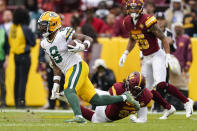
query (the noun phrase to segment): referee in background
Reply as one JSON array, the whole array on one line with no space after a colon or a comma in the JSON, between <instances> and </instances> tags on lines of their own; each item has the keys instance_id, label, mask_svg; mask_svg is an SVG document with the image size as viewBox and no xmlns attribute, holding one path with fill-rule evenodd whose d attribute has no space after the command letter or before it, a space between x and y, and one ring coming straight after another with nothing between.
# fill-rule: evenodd
<instances>
[{"instance_id":1,"label":"referee in background","mask_svg":"<svg viewBox=\"0 0 197 131\"><path fill-rule=\"evenodd\" d=\"M28 27L30 19L29 18L29 14L27 10L21 8L17 8L14 12L13 17L13 24L12 24L10 29L9 36L10 52L14 54L15 66L15 75L14 92L15 104L16 108L24 108L26 107L25 102L25 96L26 86L28 78L28 75L31 63L30 50L31 47L35 46L35 39L34 35L30 29Z\"/></svg>"},{"instance_id":2,"label":"referee in background","mask_svg":"<svg viewBox=\"0 0 197 131\"><path fill-rule=\"evenodd\" d=\"M159 26L161 30L167 38L170 44L169 47L170 45L170 53L171 53L175 52L177 47L176 46L175 39L173 34L170 29L167 28L167 23L166 21L164 12L157 12L155 15ZM153 111L160 112L164 110L161 110L160 104L156 102L154 102L154 105L152 111L155 112ZM165 98L166 94L166 91L164 90L165 91L161 90L157 90L162 96L163 97ZM166 82L169 83L169 68L167 68ZM158 38L158 43L161 49L164 49L162 43L163 42L159 39Z\"/></svg>"}]
</instances>

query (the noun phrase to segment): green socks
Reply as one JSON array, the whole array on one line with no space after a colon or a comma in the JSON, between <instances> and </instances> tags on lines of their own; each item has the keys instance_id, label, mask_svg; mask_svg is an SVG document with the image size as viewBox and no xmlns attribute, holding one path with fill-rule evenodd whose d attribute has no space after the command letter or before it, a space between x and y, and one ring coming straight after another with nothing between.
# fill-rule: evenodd
<instances>
[{"instance_id":1,"label":"green socks","mask_svg":"<svg viewBox=\"0 0 197 131\"><path fill-rule=\"evenodd\" d=\"M91 104L97 106L107 105L120 102L124 101L122 96L116 96L104 95L100 95L100 97L97 93L96 95L94 95L92 99L90 101Z\"/></svg>"}]
</instances>

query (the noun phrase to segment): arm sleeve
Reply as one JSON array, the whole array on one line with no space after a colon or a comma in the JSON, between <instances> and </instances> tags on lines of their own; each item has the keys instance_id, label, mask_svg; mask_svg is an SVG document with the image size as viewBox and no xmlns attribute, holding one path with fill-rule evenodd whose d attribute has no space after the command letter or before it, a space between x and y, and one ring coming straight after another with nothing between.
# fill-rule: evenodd
<instances>
[{"instance_id":1,"label":"arm sleeve","mask_svg":"<svg viewBox=\"0 0 197 131\"><path fill-rule=\"evenodd\" d=\"M26 40L27 44L29 44L31 46L35 46L36 42L35 40L35 36L30 29L26 26L22 26Z\"/></svg>"}]
</instances>

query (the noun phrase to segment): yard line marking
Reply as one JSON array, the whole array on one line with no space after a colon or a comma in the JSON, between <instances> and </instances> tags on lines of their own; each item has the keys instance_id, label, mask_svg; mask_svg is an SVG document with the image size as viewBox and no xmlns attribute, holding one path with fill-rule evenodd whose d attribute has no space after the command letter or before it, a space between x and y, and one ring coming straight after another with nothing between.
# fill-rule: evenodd
<instances>
[{"instance_id":1,"label":"yard line marking","mask_svg":"<svg viewBox=\"0 0 197 131\"><path fill-rule=\"evenodd\" d=\"M73 111L71 110L48 110L34 109L1 109L0 112L33 112L48 113L73 113ZM185 114L185 111L178 111L174 114L181 115ZM149 111L148 114L163 114L163 112L157 113L156 113ZM192 113L195 115L197 115L197 112L196 111Z\"/></svg>"}]
</instances>

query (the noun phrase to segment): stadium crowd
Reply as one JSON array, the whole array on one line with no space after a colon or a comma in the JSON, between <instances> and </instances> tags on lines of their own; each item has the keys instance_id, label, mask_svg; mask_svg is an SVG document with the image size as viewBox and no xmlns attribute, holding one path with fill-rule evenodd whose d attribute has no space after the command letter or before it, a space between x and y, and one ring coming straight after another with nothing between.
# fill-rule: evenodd
<instances>
[{"instance_id":1,"label":"stadium crowd","mask_svg":"<svg viewBox=\"0 0 197 131\"><path fill-rule=\"evenodd\" d=\"M16 108L25 108L25 89L27 81L28 71L31 64L30 59L30 47L35 45L35 39L41 38L41 36L37 30L37 22L41 14L45 11L52 11L57 12L61 17L63 27L64 26L70 26L74 28L77 33L81 33L92 37L94 43L83 55L84 60L90 65L93 56L92 51L93 46L97 46L98 44L97 37L118 37L129 38L129 35L123 26L123 18L127 15L125 6L122 6L122 0L44 0L0 0L0 54L0 87L1 91L0 104L2 108L6 107L5 97L6 93L5 80L5 70L8 64L9 51L15 54L16 74L17 76L15 80L15 104ZM178 60L181 66L181 74L178 76L171 74L170 81L188 97L188 88L189 74L188 72L192 63L192 54L190 37L197 37L197 0L145 0L144 12L153 15L160 13L161 15L156 16L158 20L163 20L165 21L163 25L171 31L173 35L172 42L176 43L176 51L172 52L172 53ZM41 48L40 51L38 70L42 76L43 80L46 84L45 85L49 90L48 104L43 108L51 109L55 109L55 101L50 99L51 92L53 84L52 82L53 76L49 61L42 52ZM13 35L14 30L18 29L13 27L13 24L26 25L19 29L24 33L24 35L20 34L25 40L18 41L19 44L23 43L23 44L15 47L11 42L16 42ZM95 74L90 71L93 75L92 80L94 85L104 85L105 78L100 78L99 73ZM169 102L180 107L178 109L183 109L183 106L180 106L179 101L174 102L174 98L168 98ZM162 109L156 105L153 110L159 111ZM105 70L107 73L106 65L101 64L103 68L100 70ZM62 108L67 108L67 104L62 103ZM111 82L110 84L105 90L109 89L112 84ZM17 12L24 14L25 15L17 15ZM95 63L96 68L101 66ZM112 82L116 83L114 76ZM29 62L28 65L22 62ZM19 46L23 49L18 50Z\"/></svg>"}]
</instances>

